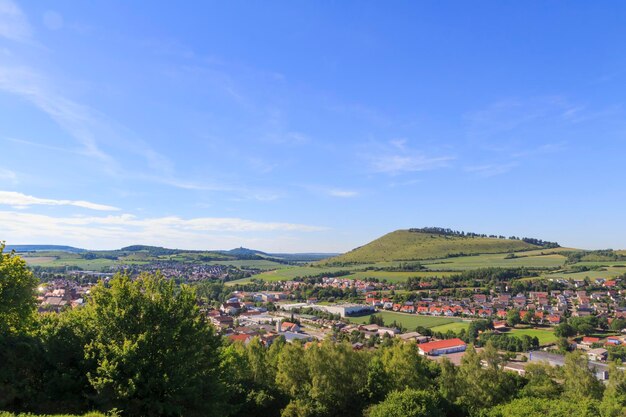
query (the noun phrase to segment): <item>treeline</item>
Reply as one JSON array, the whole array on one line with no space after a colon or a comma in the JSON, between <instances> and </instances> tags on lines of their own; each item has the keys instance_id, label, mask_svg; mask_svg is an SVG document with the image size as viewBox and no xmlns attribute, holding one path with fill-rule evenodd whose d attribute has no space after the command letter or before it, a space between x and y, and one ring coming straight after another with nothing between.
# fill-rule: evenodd
<instances>
[{"instance_id":1,"label":"treeline","mask_svg":"<svg viewBox=\"0 0 626 417\"><path fill-rule=\"evenodd\" d=\"M516 280L520 278L533 277L539 276L538 270L526 268L527 267L511 268L488 267L463 271L449 276L437 277L434 271L432 277L409 277L404 285L408 290L417 290L421 289L421 283L429 283L433 286L440 288L495 286L502 283Z\"/></svg>"},{"instance_id":2,"label":"treeline","mask_svg":"<svg viewBox=\"0 0 626 417\"><path fill-rule=\"evenodd\" d=\"M36 315L33 295L37 282L20 258L0 252L0 409L14 412L61 413L84 413L92 410L111 411L127 416L331 417L336 416L464 417L545 416L610 417L623 415L626 404L626 377L620 369L612 365L608 386L604 387L589 370L586 355L570 354L561 370L541 365L530 365L524 377L503 370L503 359L490 341L479 354L470 344L458 367L445 359L440 363L420 356L417 345L389 338L375 350L355 350L350 343L335 341L332 336L323 342L290 344L280 337L267 348L256 338L247 344L227 343L213 332L199 310L194 291L184 284L178 288L158 275L143 274L135 280L123 275L116 276L108 285L97 284L86 307L56 314ZM478 324L472 333L481 331Z\"/></svg>"},{"instance_id":3,"label":"treeline","mask_svg":"<svg viewBox=\"0 0 626 417\"><path fill-rule=\"evenodd\" d=\"M426 227L422 228L413 228L409 229L410 232L427 233L448 236L452 236L477 238L507 239L505 236L492 234L483 234L471 232L459 231L448 228L432 227ZM516 236L509 236L508 240L520 240L527 243L545 248L557 248L561 246L556 242L545 241L540 239L525 237L521 238Z\"/></svg>"},{"instance_id":4,"label":"treeline","mask_svg":"<svg viewBox=\"0 0 626 417\"><path fill-rule=\"evenodd\" d=\"M626 256L622 254L616 252L610 249L605 250L581 251L575 251L561 252L562 255L567 257L566 262L568 264L573 264L585 261L589 262L616 261L626 261Z\"/></svg>"}]
</instances>

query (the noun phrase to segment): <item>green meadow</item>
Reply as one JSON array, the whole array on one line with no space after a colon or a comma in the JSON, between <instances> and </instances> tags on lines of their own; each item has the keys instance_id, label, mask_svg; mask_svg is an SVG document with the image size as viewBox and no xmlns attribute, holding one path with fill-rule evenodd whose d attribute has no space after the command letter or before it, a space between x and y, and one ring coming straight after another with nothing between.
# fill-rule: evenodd
<instances>
[{"instance_id":1,"label":"green meadow","mask_svg":"<svg viewBox=\"0 0 626 417\"><path fill-rule=\"evenodd\" d=\"M382 317L385 324L388 325L395 321L404 327L411 331L420 326L433 329L447 325L453 324L457 327L452 326L451 329L458 328L458 329L469 326L469 322L464 322L458 318L424 316L413 314L409 314L386 311L376 312L375 315ZM371 316L352 317L349 318L350 321L357 324L368 324Z\"/></svg>"},{"instance_id":2,"label":"green meadow","mask_svg":"<svg viewBox=\"0 0 626 417\"><path fill-rule=\"evenodd\" d=\"M541 329L527 328L525 329L512 329L506 334L519 337L525 335L532 337L537 337L541 346L552 344L555 343L558 339L554 333L553 329Z\"/></svg>"}]
</instances>

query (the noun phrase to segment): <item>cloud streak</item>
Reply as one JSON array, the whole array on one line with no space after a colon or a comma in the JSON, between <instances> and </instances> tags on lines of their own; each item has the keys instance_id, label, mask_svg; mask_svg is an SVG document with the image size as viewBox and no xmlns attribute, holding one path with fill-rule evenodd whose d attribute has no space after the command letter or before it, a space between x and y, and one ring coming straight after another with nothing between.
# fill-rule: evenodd
<instances>
[{"instance_id":1,"label":"cloud streak","mask_svg":"<svg viewBox=\"0 0 626 417\"><path fill-rule=\"evenodd\" d=\"M356 191L350 190L334 189L330 189L329 191L328 189L328 194L333 197L344 198L351 198L356 197L360 194Z\"/></svg>"},{"instance_id":2,"label":"cloud streak","mask_svg":"<svg viewBox=\"0 0 626 417\"><path fill-rule=\"evenodd\" d=\"M40 198L17 192L7 191L0 191L0 204L23 208L35 205L56 206L72 206L99 211L119 211L120 209L116 207L79 200L63 200Z\"/></svg>"},{"instance_id":3,"label":"cloud streak","mask_svg":"<svg viewBox=\"0 0 626 417\"><path fill-rule=\"evenodd\" d=\"M275 234L311 232L318 232L329 230L325 227L283 222L264 222L238 218L216 217L205 217L185 219L177 216L172 216L149 218L141 218L128 214L101 216L61 217L12 211L0 211L0 229L4 232L3 237L13 242L58 242L59 236L63 237L64 242L85 247L92 247L95 241L99 247L118 247L129 244L140 243L190 248L206 249L212 246L222 248L232 245L258 242L259 236L268 233L276 238ZM272 240L268 239L264 244L276 244Z\"/></svg>"},{"instance_id":4,"label":"cloud streak","mask_svg":"<svg viewBox=\"0 0 626 417\"><path fill-rule=\"evenodd\" d=\"M371 149L365 154L365 158L369 163L371 172L393 175L439 169L449 166L450 162L457 158L449 155L433 156L421 150L415 149L411 147L409 141L405 139L395 139L385 143L377 143L370 145Z\"/></svg>"},{"instance_id":5,"label":"cloud streak","mask_svg":"<svg viewBox=\"0 0 626 417\"><path fill-rule=\"evenodd\" d=\"M32 30L27 20L18 6L10 0L0 0L0 37L6 38L13 41L26 42L30 40L32 35Z\"/></svg>"}]
</instances>

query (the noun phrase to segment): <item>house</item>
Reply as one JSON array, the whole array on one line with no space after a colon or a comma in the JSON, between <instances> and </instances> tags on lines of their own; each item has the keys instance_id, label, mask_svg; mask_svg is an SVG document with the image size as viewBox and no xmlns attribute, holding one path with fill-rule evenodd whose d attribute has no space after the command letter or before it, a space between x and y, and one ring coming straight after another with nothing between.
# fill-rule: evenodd
<instances>
[{"instance_id":1,"label":"house","mask_svg":"<svg viewBox=\"0 0 626 417\"><path fill-rule=\"evenodd\" d=\"M227 336L229 337L227 338L233 342L244 343L242 344L246 345L252 340L253 336L249 334L235 334Z\"/></svg>"},{"instance_id":2,"label":"house","mask_svg":"<svg viewBox=\"0 0 626 417\"><path fill-rule=\"evenodd\" d=\"M238 302L226 302L221 305L220 309L223 313L231 315L235 315L236 314L240 311L242 307L240 303Z\"/></svg>"},{"instance_id":3,"label":"house","mask_svg":"<svg viewBox=\"0 0 626 417\"><path fill-rule=\"evenodd\" d=\"M494 329L497 330L503 330L507 328L507 324L506 321L494 321L493 324Z\"/></svg>"},{"instance_id":4,"label":"house","mask_svg":"<svg viewBox=\"0 0 626 417\"><path fill-rule=\"evenodd\" d=\"M622 342L619 338L612 336L610 337L608 337L606 342L605 345L621 345L622 343Z\"/></svg>"},{"instance_id":5,"label":"house","mask_svg":"<svg viewBox=\"0 0 626 417\"><path fill-rule=\"evenodd\" d=\"M283 332L292 332L297 333L300 331L300 327L298 324L290 322L285 321L281 323L280 327L280 331Z\"/></svg>"},{"instance_id":6,"label":"house","mask_svg":"<svg viewBox=\"0 0 626 417\"><path fill-rule=\"evenodd\" d=\"M582 338L582 342L580 342L584 345L590 346L595 343L599 343L600 342L600 338L596 337L588 337L586 336Z\"/></svg>"},{"instance_id":7,"label":"house","mask_svg":"<svg viewBox=\"0 0 626 417\"><path fill-rule=\"evenodd\" d=\"M379 335L381 337L387 334L392 337L397 333L399 332L398 329L392 328L379 327L377 331Z\"/></svg>"},{"instance_id":8,"label":"house","mask_svg":"<svg viewBox=\"0 0 626 417\"><path fill-rule=\"evenodd\" d=\"M417 332L409 332L407 333L395 335L403 341L412 342L422 343L427 342L429 338L426 336L424 336Z\"/></svg>"},{"instance_id":9,"label":"house","mask_svg":"<svg viewBox=\"0 0 626 417\"><path fill-rule=\"evenodd\" d=\"M219 316L210 316L210 320L213 325L219 328L228 328L233 326L234 321L233 317L229 316L223 316L217 315Z\"/></svg>"},{"instance_id":10,"label":"house","mask_svg":"<svg viewBox=\"0 0 626 417\"><path fill-rule=\"evenodd\" d=\"M466 350L466 343L462 340L458 338L451 339L443 340L433 342L423 343L419 345L419 353L422 355L438 356L438 355L454 353L458 352L462 352Z\"/></svg>"},{"instance_id":11,"label":"house","mask_svg":"<svg viewBox=\"0 0 626 417\"><path fill-rule=\"evenodd\" d=\"M590 360L595 361L604 361L606 360L608 356L608 352L606 349L602 348L595 348L597 349L592 349L587 352L587 356L588 355Z\"/></svg>"}]
</instances>

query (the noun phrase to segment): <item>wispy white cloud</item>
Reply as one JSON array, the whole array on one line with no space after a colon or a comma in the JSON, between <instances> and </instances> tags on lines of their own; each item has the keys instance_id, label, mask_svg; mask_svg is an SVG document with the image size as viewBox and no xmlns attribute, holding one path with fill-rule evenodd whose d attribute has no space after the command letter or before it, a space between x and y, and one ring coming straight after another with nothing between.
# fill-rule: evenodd
<instances>
[{"instance_id":1,"label":"wispy white cloud","mask_svg":"<svg viewBox=\"0 0 626 417\"><path fill-rule=\"evenodd\" d=\"M519 165L517 162L508 162L510 163L496 164L489 164L474 166L465 167L465 171L476 174L481 177L491 177L507 173Z\"/></svg>"},{"instance_id":2,"label":"wispy white cloud","mask_svg":"<svg viewBox=\"0 0 626 417\"><path fill-rule=\"evenodd\" d=\"M34 205L61 206L72 206L101 211L119 211L120 209L116 207L108 205L100 204L79 200L66 200L54 199L40 198L17 192L7 191L0 191L0 204L23 208Z\"/></svg>"},{"instance_id":3,"label":"wispy white cloud","mask_svg":"<svg viewBox=\"0 0 626 417\"><path fill-rule=\"evenodd\" d=\"M433 155L429 152L412 147L408 139L394 139L387 142L377 142L366 145L367 150L362 156L369 162L370 170L376 173L382 173L391 175L432 170L447 167L456 157L449 155Z\"/></svg>"},{"instance_id":4,"label":"wispy white cloud","mask_svg":"<svg viewBox=\"0 0 626 417\"><path fill-rule=\"evenodd\" d=\"M10 242L58 242L61 236L63 242L90 248L94 243L101 247L118 247L129 244L143 243L196 249L221 248L244 243L258 243L259 236L267 234L281 234L319 232L329 230L324 227L282 222L263 222L237 218L205 217L185 219L175 216L148 218L140 218L127 214L103 216L75 217L56 217L38 214L10 211L0 211L0 230L3 230L3 237ZM270 244L267 239L263 244Z\"/></svg>"},{"instance_id":5,"label":"wispy white cloud","mask_svg":"<svg viewBox=\"0 0 626 417\"><path fill-rule=\"evenodd\" d=\"M449 166L450 162L456 158L449 156L432 157L419 152L411 152L409 153L381 155L371 157L371 167L375 172L391 174L398 174L406 172L415 172L432 170Z\"/></svg>"},{"instance_id":6,"label":"wispy white cloud","mask_svg":"<svg viewBox=\"0 0 626 417\"><path fill-rule=\"evenodd\" d=\"M13 171L8 169L2 168L0 168L0 181L6 181L14 184L18 182L18 178L17 174Z\"/></svg>"},{"instance_id":7,"label":"wispy white cloud","mask_svg":"<svg viewBox=\"0 0 626 417\"><path fill-rule=\"evenodd\" d=\"M17 4L10 0L0 0L0 36L15 41L26 42L30 41L32 34L32 30L25 16L17 5Z\"/></svg>"},{"instance_id":8,"label":"wispy white cloud","mask_svg":"<svg viewBox=\"0 0 626 417\"><path fill-rule=\"evenodd\" d=\"M328 194L333 197L346 198L351 198L356 197L360 194L358 192L353 190L335 189L330 189L329 191L328 189Z\"/></svg>"}]
</instances>

